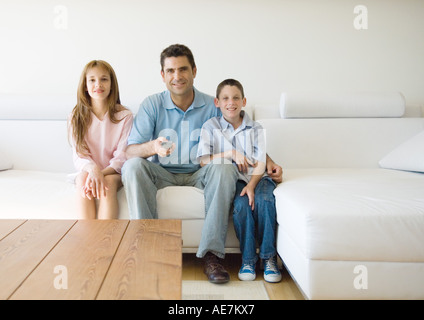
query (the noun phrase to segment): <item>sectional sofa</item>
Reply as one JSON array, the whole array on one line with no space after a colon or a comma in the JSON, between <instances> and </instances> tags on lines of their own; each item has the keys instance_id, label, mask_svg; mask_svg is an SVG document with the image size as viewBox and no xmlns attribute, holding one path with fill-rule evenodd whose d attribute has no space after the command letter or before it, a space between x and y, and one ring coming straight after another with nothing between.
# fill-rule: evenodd
<instances>
[{"instance_id":1,"label":"sectional sofa","mask_svg":"<svg viewBox=\"0 0 424 320\"><path fill-rule=\"evenodd\" d=\"M279 118L259 120L267 131L267 143L269 155L284 166L284 180L274 192L277 206L278 234L277 247L280 257L305 296L310 299L424 299L424 119L418 106L406 113L418 117L405 117L405 104L400 93L380 94L342 94L335 95L305 94L282 95ZM260 114L256 114L255 118L267 117L262 108Z\"/></svg>"},{"instance_id":2,"label":"sectional sofa","mask_svg":"<svg viewBox=\"0 0 424 320\"><path fill-rule=\"evenodd\" d=\"M267 153L284 168L283 182L275 190L278 226L277 233L277 250L284 264L307 299L424 299L424 172L424 120L419 107L410 118L409 110L405 117L405 101L400 93L378 94L309 95L303 94L283 94L280 105L254 107L254 116L267 131ZM67 182L67 175L73 171L71 150L66 137L66 119L34 119L37 115L24 119L0 113L0 178L0 219L76 219L74 184ZM170 187L158 191L158 217L183 219L183 246L185 252L196 252L204 219L203 191L188 187ZM228 252L237 252L239 245L230 221L226 245ZM119 198L121 219L129 219L124 189L120 189Z\"/></svg>"}]
</instances>

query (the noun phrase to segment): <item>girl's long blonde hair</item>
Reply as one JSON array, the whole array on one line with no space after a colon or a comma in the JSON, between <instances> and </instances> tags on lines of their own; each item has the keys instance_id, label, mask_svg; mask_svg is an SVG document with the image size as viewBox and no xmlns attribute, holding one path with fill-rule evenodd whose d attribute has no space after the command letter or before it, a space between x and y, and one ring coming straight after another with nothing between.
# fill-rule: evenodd
<instances>
[{"instance_id":1,"label":"girl's long blonde hair","mask_svg":"<svg viewBox=\"0 0 424 320\"><path fill-rule=\"evenodd\" d=\"M92 108L91 99L87 90L87 82L86 77L87 73L91 68L98 67L105 69L109 73L111 80L111 86L110 93L107 99L108 114L110 119L113 123L117 123L122 120L115 117L116 113L125 109L120 103L119 89L116 75L110 64L102 60L92 60L85 66L81 75L77 91L77 104L73 109L71 114L69 126L70 130L67 131L71 134L76 147L76 152L82 156L87 156L91 155L85 140L85 136L92 120L91 115Z\"/></svg>"}]
</instances>

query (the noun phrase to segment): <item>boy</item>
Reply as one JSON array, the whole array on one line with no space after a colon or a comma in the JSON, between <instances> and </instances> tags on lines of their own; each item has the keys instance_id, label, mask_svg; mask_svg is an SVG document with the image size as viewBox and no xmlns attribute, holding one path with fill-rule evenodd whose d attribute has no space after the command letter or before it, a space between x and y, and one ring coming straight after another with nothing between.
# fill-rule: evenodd
<instances>
[{"instance_id":1,"label":"boy","mask_svg":"<svg viewBox=\"0 0 424 320\"><path fill-rule=\"evenodd\" d=\"M273 191L276 186L272 179L265 174L266 150L265 146L264 131L258 123L251 120L242 109L247 103L241 83L233 79L226 79L218 85L215 100L215 106L221 110L222 116L210 119L202 127L197 156L202 167L210 163L234 163L238 169L238 180L236 186L233 215L235 231L240 243L240 247L242 254L242 264L238 276L240 280L252 280L256 278L255 267L258 257L256 253L256 233L260 249L260 258L264 260L264 279L269 282L280 282L281 274L277 267L275 241L276 213ZM255 232L256 223L259 229Z\"/></svg>"}]
</instances>

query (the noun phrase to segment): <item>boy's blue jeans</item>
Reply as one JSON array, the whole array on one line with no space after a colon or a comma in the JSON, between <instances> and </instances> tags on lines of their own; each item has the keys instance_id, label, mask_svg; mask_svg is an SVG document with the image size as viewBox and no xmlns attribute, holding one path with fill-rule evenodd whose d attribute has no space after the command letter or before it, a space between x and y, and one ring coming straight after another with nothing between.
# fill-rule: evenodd
<instances>
[{"instance_id":1,"label":"boy's blue jeans","mask_svg":"<svg viewBox=\"0 0 424 320\"><path fill-rule=\"evenodd\" d=\"M276 184L268 177L263 177L257 185L255 189L255 202L253 212L249 204L248 195L240 196L241 191L246 185L245 181L237 180L236 191L234 202L233 220L236 234L240 242L240 248L242 255L242 263L253 264L257 263L258 257L256 250L256 239L258 243L260 251L259 257L262 259L268 259L276 255L276 238L275 234L276 230L276 216L275 199L273 194Z\"/></svg>"},{"instance_id":2,"label":"boy's blue jeans","mask_svg":"<svg viewBox=\"0 0 424 320\"><path fill-rule=\"evenodd\" d=\"M156 198L157 190L169 186L193 186L204 190L206 216L202 231L201 239L197 253L197 257L202 258L209 251L221 258L224 258L225 252L225 242L227 234L229 214L234 197L237 178L237 168L231 164L209 164L192 173L184 174L175 174L171 173L159 165L142 158L133 158L126 161L122 169L122 179L126 194L131 219L158 219L157 212ZM188 199L181 199L184 201L191 201Z\"/></svg>"}]
</instances>

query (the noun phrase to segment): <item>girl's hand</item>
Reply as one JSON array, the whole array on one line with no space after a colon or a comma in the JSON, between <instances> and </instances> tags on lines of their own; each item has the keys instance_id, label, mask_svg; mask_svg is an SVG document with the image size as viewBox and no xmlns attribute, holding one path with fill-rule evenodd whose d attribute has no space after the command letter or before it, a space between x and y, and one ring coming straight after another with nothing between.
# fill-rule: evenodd
<instances>
[{"instance_id":1,"label":"girl's hand","mask_svg":"<svg viewBox=\"0 0 424 320\"><path fill-rule=\"evenodd\" d=\"M92 197L96 198L100 198L102 196L106 196L106 192L108 188L105 181L104 176L100 169L96 165L92 165L87 171L88 173L85 184L83 188L83 191L88 199L92 200Z\"/></svg>"},{"instance_id":2,"label":"girl's hand","mask_svg":"<svg viewBox=\"0 0 424 320\"><path fill-rule=\"evenodd\" d=\"M246 185L242 190L240 194L240 196L242 196L247 195L249 200L249 205L250 205L252 210L254 210L254 199L255 195L254 188L248 185Z\"/></svg>"},{"instance_id":3,"label":"girl's hand","mask_svg":"<svg viewBox=\"0 0 424 320\"><path fill-rule=\"evenodd\" d=\"M92 200L94 197L90 189L88 189L84 186L83 185L82 192L82 196L89 199L90 200Z\"/></svg>"}]
</instances>

